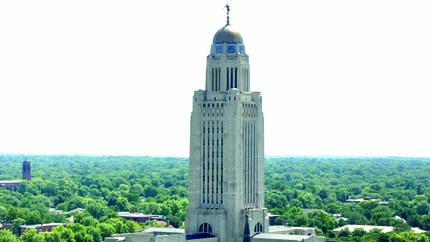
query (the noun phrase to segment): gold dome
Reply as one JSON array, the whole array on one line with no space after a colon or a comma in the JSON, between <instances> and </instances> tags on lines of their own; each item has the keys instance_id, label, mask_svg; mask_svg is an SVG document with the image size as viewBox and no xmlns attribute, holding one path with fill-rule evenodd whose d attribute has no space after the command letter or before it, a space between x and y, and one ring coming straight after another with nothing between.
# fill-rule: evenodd
<instances>
[{"instance_id":1,"label":"gold dome","mask_svg":"<svg viewBox=\"0 0 430 242\"><path fill-rule=\"evenodd\" d=\"M213 44L220 44L225 43L238 44L238 43L242 44L243 42L242 36L236 31L232 29L230 25L227 24L226 26L217 31L213 39Z\"/></svg>"}]
</instances>

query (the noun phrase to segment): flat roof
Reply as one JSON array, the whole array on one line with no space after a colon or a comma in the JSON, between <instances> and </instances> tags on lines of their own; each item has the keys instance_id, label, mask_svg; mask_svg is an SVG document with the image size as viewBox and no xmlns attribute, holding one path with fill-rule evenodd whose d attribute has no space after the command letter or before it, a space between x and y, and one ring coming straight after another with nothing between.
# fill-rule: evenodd
<instances>
[{"instance_id":1,"label":"flat roof","mask_svg":"<svg viewBox=\"0 0 430 242\"><path fill-rule=\"evenodd\" d=\"M422 230L420 228L416 227L412 227L411 230L416 233L424 233L428 231Z\"/></svg>"},{"instance_id":2,"label":"flat roof","mask_svg":"<svg viewBox=\"0 0 430 242\"><path fill-rule=\"evenodd\" d=\"M307 239L311 237L312 236L304 235L296 235L280 234L266 233L262 233L254 236L254 238L268 239L277 240L293 240L302 241L303 239Z\"/></svg>"},{"instance_id":3,"label":"flat roof","mask_svg":"<svg viewBox=\"0 0 430 242\"><path fill-rule=\"evenodd\" d=\"M368 232L374 229L378 229L379 230L383 233L385 233L393 231L393 227L389 226L381 226L363 225L346 225L341 227L340 227L333 230L333 231L338 232L344 229L346 229L350 231L351 232L357 229L362 229L367 232Z\"/></svg>"},{"instance_id":4,"label":"flat roof","mask_svg":"<svg viewBox=\"0 0 430 242\"><path fill-rule=\"evenodd\" d=\"M184 229L170 228L163 228L149 227L142 232L147 233L154 233L152 232L161 233L179 234L184 234L185 232L185 230Z\"/></svg>"},{"instance_id":5,"label":"flat roof","mask_svg":"<svg viewBox=\"0 0 430 242\"><path fill-rule=\"evenodd\" d=\"M30 228L45 227L56 226L61 225L65 225L65 223L45 223L47 224L42 224L26 225L22 225L19 227L24 228Z\"/></svg>"},{"instance_id":6,"label":"flat roof","mask_svg":"<svg viewBox=\"0 0 430 242\"><path fill-rule=\"evenodd\" d=\"M20 183L20 181L18 180L0 180L0 184L5 184L16 183Z\"/></svg>"},{"instance_id":7,"label":"flat roof","mask_svg":"<svg viewBox=\"0 0 430 242\"><path fill-rule=\"evenodd\" d=\"M287 231L296 230L314 230L314 228L312 227L293 227L278 225L276 226L270 226L269 228L269 232L285 231L289 230Z\"/></svg>"},{"instance_id":8,"label":"flat roof","mask_svg":"<svg viewBox=\"0 0 430 242\"><path fill-rule=\"evenodd\" d=\"M117 216L121 216L136 217L150 217L151 215L144 214L142 213L137 213L121 212L116 213L119 215Z\"/></svg>"},{"instance_id":9,"label":"flat roof","mask_svg":"<svg viewBox=\"0 0 430 242\"><path fill-rule=\"evenodd\" d=\"M122 212L117 212L118 216L136 217L142 217L146 218L155 217L163 217L165 216L161 215L148 214L138 213Z\"/></svg>"}]
</instances>

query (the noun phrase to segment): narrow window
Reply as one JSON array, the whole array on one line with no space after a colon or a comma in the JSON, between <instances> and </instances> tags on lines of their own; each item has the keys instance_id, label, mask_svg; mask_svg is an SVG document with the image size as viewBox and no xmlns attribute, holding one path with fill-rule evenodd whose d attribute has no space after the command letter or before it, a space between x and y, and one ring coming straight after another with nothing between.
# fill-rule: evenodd
<instances>
[{"instance_id":1,"label":"narrow window","mask_svg":"<svg viewBox=\"0 0 430 242\"><path fill-rule=\"evenodd\" d=\"M221 81L220 79L221 73L221 68L218 68L218 90L220 90L220 89L221 83L220 85Z\"/></svg>"},{"instance_id":2,"label":"narrow window","mask_svg":"<svg viewBox=\"0 0 430 242\"><path fill-rule=\"evenodd\" d=\"M234 76L235 74L234 80L235 82L234 87L237 88L238 87L237 84L237 66L234 71Z\"/></svg>"},{"instance_id":3,"label":"narrow window","mask_svg":"<svg viewBox=\"0 0 430 242\"><path fill-rule=\"evenodd\" d=\"M230 88L229 72L229 68L228 67L226 71L227 85L227 90L231 89Z\"/></svg>"},{"instance_id":4,"label":"narrow window","mask_svg":"<svg viewBox=\"0 0 430 242\"><path fill-rule=\"evenodd\" d=\"M211 81L212 87L211 85L212 91L214 91L215 83L214 72L214 68L212 68L211 71Z\"/></svg>"},{"instance_id":5,"label":"narrow window","mask_svg":"<svg viewBox=\"0 0 430 242\"><path fill-rule=\"evenodd\" d=\"M215 73L215 90L218 91L218 83L219 82L218 78L219 80L218 75L218 68L216 68L214 69Z\"/></svg>"},{"instance_id":6,"label":"narrow window","mask_svg":"<svg viewBox=\"0 0 430 242\"><path fill-rule=\"evenodd\" d=\"M230 79L231 83L230 84L231 88L234 88L234 73L233 68L230 68Z\"/></svg>"}]
</instances>

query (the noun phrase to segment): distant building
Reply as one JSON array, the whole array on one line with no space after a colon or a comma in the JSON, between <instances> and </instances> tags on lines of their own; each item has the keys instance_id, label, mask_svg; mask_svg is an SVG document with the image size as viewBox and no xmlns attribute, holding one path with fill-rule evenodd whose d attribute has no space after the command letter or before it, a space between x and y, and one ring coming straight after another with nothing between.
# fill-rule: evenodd
<instances>
[{"instance_id":1,"label":"distant building","mask_svg":"<svg viewBox=\"0 0 430 242\"><path fill-rule=\"evenodd\" d=\"M31 164L30 160L26 159L23 162L22 168L23 178L25 180L31 181L30 180L32 179L31 168Z\"/></svg>"},{"instance_id":2,"label":"distant building","mask_svg":"<svg viewBox=\"0 0 430 242\"><path fill-rule=\"evenodd\" d=\"M3 188L11 190L16 190L19 186L21 182L22 181L16 180L1 180L0 183L0 188ZM31 162L27 159L25 159L22 164L22 176L24 180L31 180Z\"/></svg>"},{"instance_id":3,"label":"distant building","mask_svg":"<svg viewBox=\"0 0 430 242\"><path fill-rule=\"evenodd\" d=\"M333 230L335 233L339 233L342 230L347 230L351 232L355 231L353 230L361 229L367 232L371 232L370 231L375 229L380 231L382 233L388 233L394 231L394 227L390 226L382 226L362 225L346 225L341 227L340 227ZM416 233L423 233L428 232L417 228L411 228L412 231Z\"/></svg>"},{"instance_id":4,"label":"distant building","mask_svg":"<svg viewBox=\"0 0 430 242\"><path fill-rule=\"evenodd\" d=\"M20 183L20 181L16 180L4 180L0 181L0 188L10 189L11 190L15 190L19 187Z\"/></svg>"},{"instance_id":5,"label":"distant building","mask_svg":"<svg viewBox=\"0 0 430 242\"><path fill-rule=\"evenodd\" d=\"M54 227L62 225L63 226L67 226L67 224L63 223L48 223L46 224L25 225L21 225L19 228L19 236L23 234L25 230L30 229L34 229L38 232L50 232ZM13 229L13 225L9 223L5 224L0 224L0 229L12 230Z\"/></svg>"},{"instance_id":6,"label":"distant building","mask_svg":"<svg viewBox=\"0 0 430 242\"><path fill-rule=\"evenodd\" d=\"M62 210L58 210L54 208L49 208L48 211L48 213L55 214L63 214L66 213Z\"/></svg>"},{"instance_id":7,"label":"distant building","mask_svg":"<svg viewBox=\"0 0 430 242\"><path fill-rule=\"evenodd\" d=\"M62 226L66 226L66 224L60 223L47 223L49 224L44 224L28 225L24 225L20 226L20 230L19 235L21 235L23 234L25 230L33 228L34 229L38 232L50 232L54 227L62 225Z\"/></svg>"},{"instance_id":8,"label":"distant building","mask_svg":"<svg viewBox=\"0 0 430 242\"><path fill-rule=\"evenodd\" d=\"M165 221L165 216L161 215L149 215L141 213L120 212L119 213L118 211L118 216L125 219L130 220L137 222L144 222L153 220L156 221Z\"/></svg>"},{"instance_id":9,"label":"distant building","mask_svg":"<svg viewBox=\"0 0 430 242\"><path fill-rule=\"evenodd\" d=\"M379 205L389 205L389 202L387 201L382 201L379 199L374 199L370 197L364 197L362 198L349 198L345 200L345 203L354 203L371 202L378 202Z\"/></svg>"},{"instance_id":10,"label":"distant building","mask_svg":"<svg viewBox=\"0 0 430 242\"><path fill-rule=\"evenodd\" d=\"M286 237L280 234L265 233L263 234L259 234L255 235L252 239L253 242L304 242L324 242L325 240L324 238L315 236L297 235L290 235Z\"/></svg>"},{"instance_id":11,"label":"distant building","mask_svg":"<svg viewBox=\"0 0 430 242\"><path fill-rule=\"evenodd\" d=\"M347 230L351 232L352 232L357 229L361 229L367 232L369 232L372 230L376 229L380 231L381 233L385 233L392 232L394 229L394 227L388 226L381 226L363 225L346 225L332 230L337 233L341 231L342 230Z\"/></svg>"},{"instance_id":12,"label":"distant building","mask_svg":"<svg viewBox=\"0 0 430 242\"><path fill-rule=\"evenodd\" d=\"M269 231L269 233L283 234L294 235L316 236L315 228L309 227L299 227L279 226L270 226Z\"/></svg>"}]
</instances>

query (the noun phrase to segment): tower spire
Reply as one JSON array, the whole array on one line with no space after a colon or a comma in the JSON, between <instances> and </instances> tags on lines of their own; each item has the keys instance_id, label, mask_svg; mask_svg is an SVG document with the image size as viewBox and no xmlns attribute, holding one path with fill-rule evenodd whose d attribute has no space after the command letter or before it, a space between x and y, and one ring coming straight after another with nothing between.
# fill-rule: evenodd
<instances>
[{"instance_id":1,"label":"tower spire","mask_svg":"<svg viewBox=\"0 0 430 242\"><path fill-rule=\"evenodd\" d=\"M227 17L226 27L228 25L230 25L229 15L230 9L230 7L227 3L225 7L227 11L226 17Z\"/></svg>"},{"instance_id":2,"label":"tower spire","mask_svg":"<svg viewBox=\"0 0 430 242\"><path fill-rule=\"evenodd\" d=\"M251 242L250 230L249 225L249 217L247 213L245 216L245 222L244 231L243 242Z\"/></svg>"}]
</instances>

